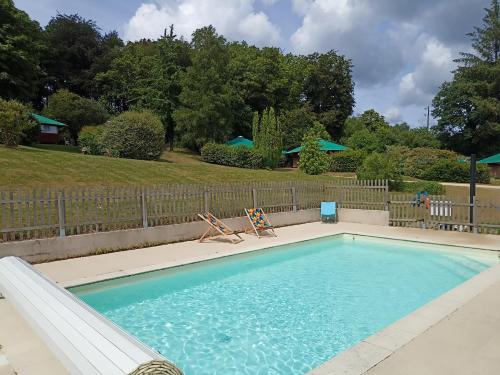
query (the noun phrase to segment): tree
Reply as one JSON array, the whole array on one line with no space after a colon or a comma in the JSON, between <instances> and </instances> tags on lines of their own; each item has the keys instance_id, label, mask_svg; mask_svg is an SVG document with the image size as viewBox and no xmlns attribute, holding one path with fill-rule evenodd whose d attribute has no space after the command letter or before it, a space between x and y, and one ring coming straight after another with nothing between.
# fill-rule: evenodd
<instances>
[{"instance_id":1,"label":"tree","mask_svg":"<svg viewBox=\"0 0 500 375\"><path fill-rule=\"evenodd\" d=\"M488 155L498 152L498 146L500 142L500 96L498 88L500 84L500 62L497 57L500 44L500 14L498 0L492 0L490 8L486 10L483 27L475 29L473 33L469 34L472 38L472 46L476 54L463 53L461 59L457 60L460 64L451 82L445 82L441 87L433 102L433 115L439 120L434 130L445 147L467 155L473 153L481 155Z\"/></svg>"},{"instance_id":2,"label":"tree","mask_svg":"<svg viewBox=\"0 0 500 375\"><path fill-rule=\"evenodd\" d=\"M100 53L100 49L101 37L100 30L94 21L85 19L76 14L71 15L59 14L50 20L44 31L44 35L47 45L47 49L43 65L48 75L46 85L49 95L59 89L64 88L83 96L90 96L89 88L92 79L91 72L91 68L94 62Z\"/></svg>"},{"instance_id":3,"label":"tree","mask_svg":"<svg viewBox=\"0 0 500 375\"><path fill-rule=\"evenodd\" d=\"M0 96L6 99L15 99L23 101L27 101L35 99L40 79L43 77L43 72L40 66L40 56L44 50L42 38L42 31L37 21L32 21L26 13L17 9L12 0L0 0Z\"/></svg>"},{"instance_id":4,"label":"tree","mask_svg":"<svg viewBox=\"0 0 500 375\"><path fill-rule=\"evenodd\" d=\"M356 173L358 179L363 180L385 179L389 180L389 185L392 190L401 190L403 182L401 171L396 162L386 154L374 153L366 158L361 166Z\"/></svg>"},{"instance_id":5,"label":"tree","mask_svg":"<svg viewBox=\"0 0 500 375\"><path fill-rule=\"evenodd\" d=\"M274 108L270 107L270 108L265 109L261 117L259 118L258 112L255 112L253 122L254 129L253 130L255 148L262 154L266 166L270 168L276 168L281 158L281 154L283 149L283 137L278 119L277 118Z\"/></svg>"},{"instance_id":6,"label":"tree","mask_svg":"<svg viewBox=\"0 0 500 375\"><path fill-rule=\"evenodd\" d=\"M218 35L213 27L209 26L196 30L193 34L191 45L192 49L192 64L181 74L180 81L182 89L180 96L181 107L175 110L174 116L183 144L192 149L198 150L209 141L221 142L227 140L235 126L235 109L248 110L240 96L227 80L228 74L229 54L224 37Z\"/></svg>"},{"instance_id":7,"label":"tree","mask_svg":"<svg viewBox=\"0 0 500 375\"><path fill-rule=\"evenodd\" d=\"M33 129L39 126L31 118L30 110L21 103L14 100L6 100L0 99L0 143L10 147L17 146L23 137L33 132Z\"/></svg>"},{"instance_id":8,"label":"tree","mask_svg":"<svg viewBox=\"0 0 500 375\"><path fill-rule=\"evenodd\" d=\"M325 127L319 123L315 123L315 125L306 132L303 139L302 146L303 147L300 153L299 169L310 175L317 175L328 171L329 167L330 158L326 152L321 151L319 141L326 132Z\"/></svg>"},{"instance_id":9,"label":"tree","mask_svg":"<svg viewBox=\"0 0 500 375\"><path fill-rule=\"evenodd\" d=\"M300 145L307 130L311 128L315 121L315 115L310 110L308 104L303 106L286 111L282 111L279 117L279 121L282 127L284 148L289 149L296 147Z\"/></svg>"},{"instance_id":10,"label":"tree","mask_svg":"<svg viewBox=\"0 0 500 375\"><path fill-rule=\"evenodd\" d=\"M44 115L48 116L68 125L68 130L72 138L76 143L80 129L85 125L96 125L104 123L108 119L109 115L99 102L89 99L84 98L67 90L62 89L50 96L48 101L49 105L43 110Z\"/></svg>"},{"instance_id":11,"label":"tree","mask_svg":"<svg viewBox=\"0 0 500 375\"><path fill-rule=\"evenodd\" d=\"M307 57L312 66L310 74L306 79L304 91L305 100L310 104L312 111L317 114L317 119L324 125L333 139L340 139L345 121L352 113L355 102L353 94L354 90L354 85L351 75L352 65L351 61L338 54L334 51L330 51L324 54L315 53Z\"/></svg>"}]
</instances>

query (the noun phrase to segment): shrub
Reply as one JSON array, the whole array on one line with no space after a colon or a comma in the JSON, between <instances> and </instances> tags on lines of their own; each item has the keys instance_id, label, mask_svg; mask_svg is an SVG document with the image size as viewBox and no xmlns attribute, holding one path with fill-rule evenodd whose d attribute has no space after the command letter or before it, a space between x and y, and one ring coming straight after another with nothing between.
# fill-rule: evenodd
<instances>
[{"instance_id":1,"label":"shrub","mask_svg":"<svg viewBox=\"0 0 500 375\"><path fill-rule=\"evenodd\" d=\"M299 169L310 175L319 175L329 170L330 156L320 149L319 139L324 130L323 124L315 123L315 125L307 131L304 137L302 145L302 149L300 152Z\"/></svg>"},{"instance_id":2,"label":"shrub","mask_svg":"<svg viewBox=\"0 0 500 375\"><path fill-rule=\"evenodd\" d=\"M39 128L37 124L32 120L29 109L21 103L14 100L7 101L0 98L0 143L4 144L7 146L17 146L23 138L31 140L32 134L37 134L35 127Z\"/></svg>"},{"instance_id":3,"label":"shrub","mask_svg":"<svg viewBox=\"0 0 500 375\"><path fill-rule=\"evenodd\" d=\"M459 160L460 155L452 151L421 147L412 149L402 146L389 146L387 152L390 158L396 161L401 170L404 175L417 178L424 178L423 175L425 171L441 160Z\"/></svg>"},{"instance_id":4,"label":"shrub","mask_svg":"<svg viewBox=\"0 0 500 375\"><path fill-rule=\"evenodd\" d=\"M78 143L80 147L82 152L86 154L97 155L102 155L104 152L102 141L104 126L84 126L79 135Z\"/></svg>"},{"instance_id":5,"label":"shrub","mask_svg":"<svg viewBox=\"0 0 500 375\"><path fill-rule=\"evenodd\" d=\"M401 172L394 160L386 155L378 153L373 153L366 158L361 166L356 172L358 180L364 180L385 179L389 180L389 185L390 189L399 191L402 190L403 182Z\"/></svg>"},{"instance_id":6,"label":"shrub","mask_svg":"<svg viewBox=\"0 0 500 375\"><path fill-rule=\"evenodd\" d=\"M427 180L444 181L449 182L466 183L470 181L470 163L461 162L454 160L439 160L433 165L425 170L422 174L422 178ZM488 168L482 165L477 165L477 182L486 184L490 182L490 178Z\"/></svg>"},{"instance_id":7,"label":"shrub","mask_svg":"<svg viewBox=\"0 0 500 375\"><path fill-rule=\"evenodd\" d=\"M422 192L426 192L433 195L441 195L445 193L445 189L444 186L437 182L431 181L417 181L413 182L405 182L403 186L403 191L413 193Z\"/></svg>"},{"instance_id":8,"label":"shrub","mask_svg":"<svg viewBox=\"0 0 500 375\"><path fill-rule=\"evenodd\" d=\"M332 154L330 164L330 171L335 172L355 172L362 164L367 155L364 151L360 150L347 150Z\"/></svg>"},{"instance_id":9,"label":"shrub","mask_svg":"<svg viewBox=\"0 0 500 375\"><path fill-rule=\"evenodd\" d=\"M123 158L150 160L157 160L163 151L165 134L163 125L159 117L147 111L141 112L131 112L125 112L110 120L104 127L102 138L102 145L104 153L108 155L116 155Z\"/></svg>"},{"instance_id":10,"label":"shrub","mask_svg":"<svg viewBox=\"0 0 500 375\"><path fill-rule=\"evenodd\" d=\"M206 162L216 164L235 167L253 169L263 168L264 163L263 158L261 154L255 150L244 146L236 147L227 145L212 143L207 143L202 147L201 152L202 159Z\"/></svg>"}]
</instances>

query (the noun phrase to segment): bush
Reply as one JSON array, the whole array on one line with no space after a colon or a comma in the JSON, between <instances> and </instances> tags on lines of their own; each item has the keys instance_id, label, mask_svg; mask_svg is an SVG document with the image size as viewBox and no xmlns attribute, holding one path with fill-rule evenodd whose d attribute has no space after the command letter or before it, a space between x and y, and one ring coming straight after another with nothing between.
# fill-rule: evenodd
<instances>
[{"instance_id":1,"label":"bush","mask_svg":"<svg viewBox=\"0 0 500 375\"><path fill-rule=\"evenodd\" d=\"M431 181L418 181L414 182L405 182L403 186L403 191L413 193L422 192L426 192L433 195L441 195L445 193L445 189L444 186L437 182Z\"/></svg>"},{"instance_id":2,"label":"bush","mask_svg":"<svg viewBox=\"0 0 500 375\"><path fill-rule=\"evenodd\" d=\"M115 155L122 158L126 158L148 160L158 160L163 150L165 137L164 128L161 121L158 116L146 111L142 112L131 112L125 112L110 120L104 127L102 138L102 144L103 150L106 155Z\"/></svg>"},{"instance_id":3,"label":"bush","mask_svg":"<svg viewBox=\"0 0 500 375\"><path fill-rule=\"evenodd\" d=\"M202 147L201 152L202 159L206 162L216 164L241 168L256 169L262 168L264 164L263 156L255 150L244 146L236 147L222 144L208 143Z\"/></svg>"},{"instance_id":4,"label":"bush","mask_svg":"<svg viewBox=\"0 0 500 375\"><path fill-rule=\"evenodd\" d=\"M454 160L439 160L433 165L425 170L422 174L421 178L428 180L452 182L462 183L466 183L470 181L470 163L461 162ZM477 182L486 184L490 182L490 177L488 168L483 165L477 165Z\"/></svg>"},{"instance_id":5,"label":"bush","mask_svg":"<svg viewBox=\"0 0 500 375\"><path fill-rule=\"evenodd\" d=\"M84 126L79 135L78 143L80 147L82 152L86 154L97 155L102 155L104 152L102 141L104 126Z\"/></svg>"},{"instance_id":6,"label":"bush","mask_svg":"<svg viewBox=\"0 0 500 375\"><path fill-rule=\"evenodd\" d=\"M17 146L22 140L26 139L28 144L32 139L32 137L37 135L38 124L32 120L30 110L21 103L14 100L7 101L0 98L0 143L4 144L7 146Z\"/></svg>"},{"instance_id":7,"label":"bush","mask_svg":"<svg viewBox=\"0 0 500 375\"><path fill-rule=\"evenodd\" d=\"M452 151L421 147L412 149L402 146L392 146L388 148L387 153L389 157L396 161L401 170L403 175L418 178L424 178L423 176L426 170L435 165L439 160L459 160L460 155Z\"/></svg>"},{"instance_id":8,"label":"bush","mask_svg":"<svg viewBox=\"0 0 500 375\"><path fill-rule=\"evenodd\" d=\"M364 151L360 150L347 150L332 154L330 164L330 171L335 172L355 172L362 164L367 155Z\"/></svg>"},{"instance_id":9,"label":"bush","mask_svg":"<svg viewBox=\"0 0 500 375\"><path fill-rule=\"evenodd\" d=\"M394 160L386 155L378 153L373 153L366 158L361 166L356 172L358 180L366 180L385 179L389 180L389 186L391 190L401 191L403 187L403 182L401 172Z\"/></svg>"},{"instance_id":10,"label":"bush","mask_svg":"<svg viewBox=\"0 0 500 375\"><path fill-rule=\"evenodd\" d=\"M330 162L330 156L320 149L319 140L327 136L328 134L324 126L320 122L315 122L312 128L308 129L303 138L302 149L300 152L299 169L310 175L318 175L328 171Z\"/></svg>"}]
</instances>

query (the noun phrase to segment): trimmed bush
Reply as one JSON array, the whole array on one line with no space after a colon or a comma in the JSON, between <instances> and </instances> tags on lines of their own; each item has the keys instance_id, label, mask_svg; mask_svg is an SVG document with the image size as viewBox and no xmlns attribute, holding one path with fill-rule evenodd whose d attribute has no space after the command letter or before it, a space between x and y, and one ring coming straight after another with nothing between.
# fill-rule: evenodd
<instances>
[{"instance_id":1,"label":"trimmed bush","mask_svg":"<svg viewBox=\"0 0 500 375\"><path fill-rule=\"evenodd\" d=\"M360 150L347 150L345 151L337 152L331 155L330 171L335 172L355 172L362 164L367 155L364 151Z\"/></svg>"},{"instance_id":2,"label":"trimmed bush","mask_svg":"<svg viewBox=\"0 0 500 375\"><path fill-rule=\"evenodd\" d=\"M0 143L4 144L11 147L16 146L23 140L28 144L32 142L34 137L36 137L39 127L32 119L29 109L21 103L14 100L6 100L0 99Z\"/></svg>"},{"instance_id":3,"label":"trimmed bush","mask_svg":"<svg viewBox=\"0 0 500 375\"><path fill-rule=\"evenodd\" d=\"M263 167L264 163L263 156L255 150L244 146L236 147L222 144L208 143L202 147L201 152L202 158L205 162L227 166L251 169L258 169Z\"/></svg>"},{"instance_id":4,"label":"trimmed bush","mask_svg":"<svg viewBox=\"0 0 500 375\"><path fill-rule=\"evenodd\" d=\"M104 128L102 136L102 145L104 154L126 158L148 160L158 160L163 150L165 134L163 125L159 117L147 111L141 112L129 111L131 112L125 112L107 122Z\"/></svg>"},{"instance_id":5,"label":"trimmed bush","mask_svg":"<svg viewBox=\"0 0 500 375\"><path fill-rule=\"evenodd\" d=\"M366 180L385 179L389 180L389 186L391 190L401 191L403 187L403 182L400 170L394 160L390 158L385 154L373 153L366 158L361 166L356 172L358 180Z\"/></svg>"},{"instance_id":6,"label":"trimmed bush","mask_svg":"<svg viewBox=\"0 0 500 375\"><path fill-rule=\"evenodd\" d=\"M413 182L405 182L403 186L403 191L413 193L422 192L426 192L433 195L441 195L445 193L445 189L444 186L437 182L431 181L417 181Z\"/></svg>"},{"instance_id":7,"label":"trimmed bush","mask_svg":"<svg viewBox=\"0 0 500 375\"><path fill-rule=\"evenodd\" d=\"M466 183L470 181L470 164L453 160L439 160L433 165L425 170L422 174L422 178L428 180L452 182L462 183ZM483 165L477 165L477 182L486 184L490 183L490 177L488 168Z\"/></svg>"},{"instance_id":8,"label":"trimmed bush","mask_svg":"<svg viewBox=\"0 0 500 375\"><path fill-rule=\"evenodd\" d=\"M104 151L102 143L102 139L104 128L104 126L84 126L79 135L78 143L81 149L82 153L86 154L97 155L103 155Z\"/></svg>"}]
</instances>

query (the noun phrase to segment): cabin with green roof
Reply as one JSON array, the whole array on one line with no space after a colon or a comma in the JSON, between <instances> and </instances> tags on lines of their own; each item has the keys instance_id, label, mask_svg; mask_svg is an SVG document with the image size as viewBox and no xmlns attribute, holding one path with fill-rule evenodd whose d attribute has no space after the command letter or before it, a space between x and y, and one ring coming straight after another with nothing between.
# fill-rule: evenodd
<instances>
[{"instance_id":1,"label":"cabin with green roof","mask_svg":"<svg viewBox=\"0 0 500 375\"><path fill-rule=\"evenodd\" d=\"M329 154L336 152L347 150L347 147L327 140L319 139L318 142L320 146L320 150L325 152ZM304 147L300 146L288 151L283 153L291 158L291 164L293 168L297 168L299 161L300 157L300 153L303 148Z\"/></svg>"},{"instance_id":2,"label":"cabin with green roof","mask_svg":"<svg viewBox=\"0 0 500 375\"><path fill-rule=\"evenodd\" d=\"M490 169L491 175L496 178L500 178L500 153L496 154L478 161L478 163L483 164L487 164Z\"/></svg>"},{"instance_id":3,"label":"cabin with green roof","mask_svg":"<svg viewBox=\"0 0 500 375\"><path fill-rule=\"evenodd\" d=\"M55 120L46 117L38 114L32 113L33 118L40 126L40 133L38 137L38 142L45 144L58 144L62 141L60 135L60 131L67 125Z\"/></svg>"}]
</instances>

